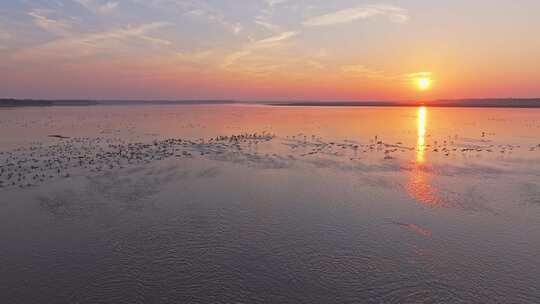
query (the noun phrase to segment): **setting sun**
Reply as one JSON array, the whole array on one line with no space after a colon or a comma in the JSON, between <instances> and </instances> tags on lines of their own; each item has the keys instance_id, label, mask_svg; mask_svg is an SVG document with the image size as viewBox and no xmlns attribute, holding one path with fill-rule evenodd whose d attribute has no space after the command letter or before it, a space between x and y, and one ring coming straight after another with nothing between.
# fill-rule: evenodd
<instances>
[{"instance_id":1,"label":"setting sun","mask_svg":"<svg viewBox=\"0 0 540 304\"><path fill-rule=\"evenodd\" d=\"M422 91L425 91L430 89L431 87L432 80L429 78L418 78L416 81L417 88Z\"/></svg>"}]
</instances>

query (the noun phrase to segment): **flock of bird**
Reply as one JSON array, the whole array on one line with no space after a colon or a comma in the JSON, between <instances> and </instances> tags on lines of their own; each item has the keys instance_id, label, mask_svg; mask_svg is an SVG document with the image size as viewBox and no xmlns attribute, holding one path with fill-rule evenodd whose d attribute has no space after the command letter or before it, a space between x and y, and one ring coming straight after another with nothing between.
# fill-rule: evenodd
<instances>
[{"instance_id":1,"label":"flock of bird","mask_svg":"<svg viewBox=\"0 0 540 304\"><path fill-rule=\"evenodd\" d=\"M400 142L391 143L383 141L377 135L364 144L354 141L347 140L343 142L328 142L319 137L313 136L309 137L306 135L301 134L287 137L288 142L286 144L292 149L305 151L299 156L328 155L348 157L351 160L360 159L362 154L378 152L378 154L383 153L385 159L393 159L393 155L398 152L422 152L439 153L446 157L450 157L458 155L466 156L473 155L477 155L482 152L489 153L511 154L515 151L522 150L523 146L508 144L494 144L487 140L483 140L476 143L469 143L459 140L459 138L450 138L440 141L435 140L433 143L418 144L414 146L407 146ZM528 147L527 151L531 152L540 151L540 144L534 146Z\"/></svg>"},{"instance_id":2,"label":"flock of bird","mask_svg":"<svg viewBox=\"0 0 540 304\"><path fill-rule=\"evenodd\" d=\"M0 188L13 187L19 187L23 188L35 186L55 178L68 178L75 172L82 170L96 173L114 170L158 161L172 157L182 158L192 157L196 154L219 154L237 151L241 151L243 146L253 146L261 142L270 141L275 135L260 133L216 137L206 141L202 139L197 141L178 139L155 140L148 143L137 142L133 143L119 139L99 137L95 138L84 137L76 138L69 138L57 135L51 135L59 140L57 144L48 145L38 144L25 148L20 148L12 151L0 152Z\"/></svg>"},{"instance_id":3,"label":"flock of bird","mask_svg":"<svg viewBox=\"0 0 540 304\"><path fill-rule=\"evenodd\" d=\"M174 138L144 142L130 142L117 138L99 137L95 138L85 137L70 138L59 135L49 135L58 141L51 145L38 144L10 151L0 152L0 188L19 187L23 188L36 186L54 178L68 178L76 174L98 173L116 170L132 166L137 166L174 157L179 158L187 158L206 155L210 158L230 160L243 157L255 161L261 161L265 157L279 157L275 144L261 145L272 142L277 138L274 134L264 133L243 134L227 136L219 136L208 139L191 140ZM284 155L288 159L295 159L311 157L338 157L353 161L362 159L366 155L380 155L384 159L393 159L396 153L416 152L419 148L426 152L439 153L447 157L458 155L499 152L505 154L511 153L515 150L523 150L521 146L513 145L499 145L491 144L487 141L474 144L459 142L449 139L420 146L407 146L400 142L388 143L376 136L364 144L349 140L341 142L325 141L320 137L301 134L282 138L278 144L287 148ZM524 150L531 152L540 150L540 144Z\"/></svg>"}]
</instances>

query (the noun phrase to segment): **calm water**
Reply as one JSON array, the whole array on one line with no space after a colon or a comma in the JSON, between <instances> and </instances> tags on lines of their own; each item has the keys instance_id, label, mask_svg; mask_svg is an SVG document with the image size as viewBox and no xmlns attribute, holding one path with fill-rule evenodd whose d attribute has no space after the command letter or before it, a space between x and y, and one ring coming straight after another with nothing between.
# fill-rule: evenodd
<instances>
[{"instance_id":1,"label":"calm water","mask_svg":"<svg viewBox=\"0 0 540 304\"><path fill-rule=\"evenodd\" d=\"M0 296L5 303L540 303L540 110L514 109L370 108L299 108L238 105L205 106L67 107L12 109L0 109Z\"/></svg>"}]
</instances>

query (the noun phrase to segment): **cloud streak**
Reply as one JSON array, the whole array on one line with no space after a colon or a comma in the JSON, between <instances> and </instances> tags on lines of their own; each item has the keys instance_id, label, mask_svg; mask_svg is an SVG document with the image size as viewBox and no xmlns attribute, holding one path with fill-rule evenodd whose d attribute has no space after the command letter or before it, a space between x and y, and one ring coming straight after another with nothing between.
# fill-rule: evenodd
<instances>
[{"instance_id":1,"label":"cloud streak","mask_svg":"<svg viewBox=\"0 0 540 304\"><path fill-rule=\"evenodd\" d=\"M408 21L410 17L407 10L400 7L389 5L377 4L379 5L366 5L349 8L326 14L310 18L304 21L303 25L307 27L312 27L329 26L339 24L349 23L357 20L373 18L379 16L386 16L391 22L402 23Z\"/></svg>"},{"instance_id":2,"label":"cloud streak","mask_svg":"<svg viewBox=\"0 0 540 304\"><path fill-rule=\"evenodd\" d=\"M0 24L0 50L8 49L7 48L7 47L4 43L11 39L11 37L12 37L10 33L3 29L2 28Z\"/></svg>"},{"instance_id":3,"label":"cloud streak","mask_svg":"<svg viewBox=\"0 0 540 304\"><path fill-rule=\"evenodd\" d=\"M413 81L419 78L431 77L433 73L429 72L417 72L402 74L390 74L382 70L375 69L368 67L364 65L346 65L341 67L341 72L346 75L354 77L381 80L399 80L409 82Z\"/></svg>"},{"instance_id":4,"label":"cloud streak","mask_svg":"<svg viewBox=\"0 0 540 304\"><path fill-rule=\"evenodd\" d=\"M3 40L7 40L11 38L12 37L10 33L6 30L1 27L1 24L0 26L0 41Z\"/></svg>"},{"instance_id":5,"label":"cloud streak","mask_svg":"<svg viewBox=\"0 0 540 304\"><path fill-rule=\"evenodd\" d=\"M114 2L110 1L109 2L101 3L95 0L74 0L78 3L87 9L96 13L106 14L114 11L118 8L119 4L118 2Z\"/></svg>"},{"instance_id":6,"label":"cloud streak","mask_svg":"<svg viewBox=\"0 0 540 304\"><path fill-rule=\"evenodd\" d=\"M188 53L180 52L176 54L176 57L179 61L187 63L199 63L203 62L209 58L213 53L213 51L209 50L202 50L204 51L199 51Z\"/></svg>"},{"instance_id":7,"label":"cloud streak","mask_svg":"<svg viewBox=\"0 0 540 304\"><path fill-rule=\"evenodd\" d=\"M52 41L29 49L23 50L14 54L14 59L26 60L37 59L35 60L72 59L103 53L111 54L117 51L124 51L129 49L129 42L140 41L159 46L166 46L171 44L170 41L157 38L148 35L149 32L162 28L171 24L162 22L155 22L133 27L121 28L103 32L74 35Z\"/></svg>"},{"instance_id":8,"label":"cloud streak","mask_svg":"<svg viewBox=\"0 0 540 304\"><path fill-rule=\"evenodd\" d=\"M385 71L370 68L363 65L349 65L347 66L343 66L341 69L342 72L348 75L366 78L375 79L391 79L396 77L385 75Z\"/></svg>"},{"instance_id":9,"label":"cloud streak","mask_svg":"<svg viewBox=\"0 0 540 304\"><path fill-rule=\"evenodd\" d=\"M256 16L253 22L259 26L271 32L277 32L281 31L281 27L273 22L273 18L276 7L287 2L289 0L265 0L265 8L261 9L260 14Z\"/></svg>"},{"instance_id":10,"label":"cloud streak","mask_svg":"<svg viewBox=\"0 0 540 304\"><path fill-rule=\"evenodd\" d=\"M289 0L265 0L264 2L269 6L272 7L286 2Z\"/></svg>"},{"instance_id":11,"label":"cloud streak","mask_svg":"<svg viewBox=\"0 0 540 304\"><path fill-rule=\"evenodd\" d=\"M162 1L162 7L165 3L165 7L170 6L171 4L179 9L187 16L198 18L221 25L235 35L239 34L243 31L243 27L241 23L232 21L220 10L204 1L192 0L171 0L167 1Z\"/></svg>"},{"instance_id":12,"label":"cloud streak","mask_svg":"<svg viewBox=\"0 0 540 304\"><path fill-rule=\"evenodd\" d=\"M253 54L257 50L267 49L276 47L280 45L284 42L299 34L299 32L292 31L288 31L260 40L254 41L250 43L245 45L242 49L227 56L223 62L220 67L223 68L227 68L232 65L237 61L242 58Z\"/></svg>"},{"instance_id":13,"label":"cloud streak","mask_svg":"<svg viewBox=\"0 0 540 304\"><path fill-rule=\"evenodd\" d=\"M69 21L57 19L54 19L50 17L55 11L44 9L35 9L27 14L33 19L33 23L37 26L56 36L62 36L64 37L71 36L71 24Z\"/></svg>"}]
</instances>

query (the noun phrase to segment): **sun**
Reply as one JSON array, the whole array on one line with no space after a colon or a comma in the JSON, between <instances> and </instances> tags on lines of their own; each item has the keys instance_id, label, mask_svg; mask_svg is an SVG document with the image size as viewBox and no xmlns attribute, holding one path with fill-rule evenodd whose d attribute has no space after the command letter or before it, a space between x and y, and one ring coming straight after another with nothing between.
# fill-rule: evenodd
<instances>
[{"instance_id":1,"label":"sun","mask_svg":"<svg viewBox=\"0 0 540 304\"><path fill-rule=\"evenodd\" d=\"M416 83L417 87L420 91L425 91L430 89L431 87L432 80L431 79L426 77L424 77L416 79Z\"/></svg>"}]
</instances>

